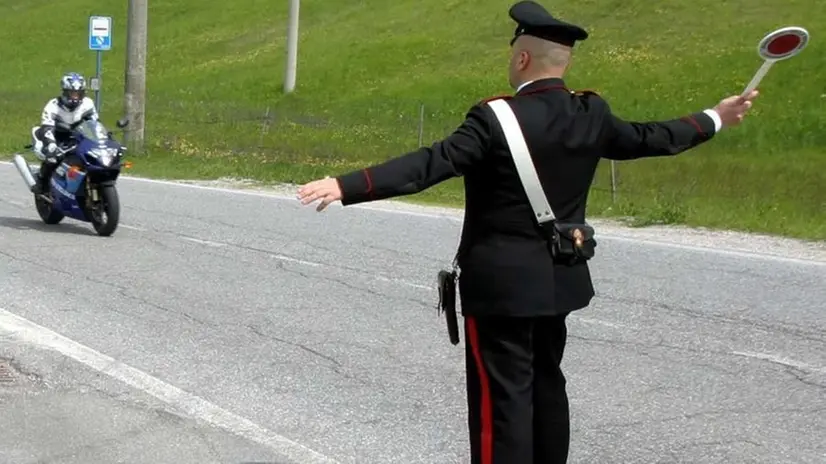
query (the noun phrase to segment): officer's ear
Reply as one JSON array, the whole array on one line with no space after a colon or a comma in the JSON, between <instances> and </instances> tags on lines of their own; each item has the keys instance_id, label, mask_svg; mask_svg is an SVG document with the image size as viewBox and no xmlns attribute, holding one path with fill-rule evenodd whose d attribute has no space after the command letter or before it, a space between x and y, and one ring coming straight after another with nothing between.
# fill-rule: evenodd
<instances>
[{"instance_id":1,"label":"officer's ear","mask_svg":"<svg viewBox=\"0 0 826 464\"><path fill-rule=\"evenodd\" d=\"M528 68L532 60L530 53L526 50L522 49L517 51L516 67L518 71L522 71Z\"/></svg>"},{"instance_id":2,"label":"officer's ear","mask_svg":"<svg viewBox=\"0 0 826 464\"><path fill-rule=\"evenodd\" d=\"M512 63L515 70L520 72L523 71L529 67L532 61L530 49L527 45L526 38L525 36L520 36L514 43L512 47L513 58Z\"/></svg>"}]
</instances>

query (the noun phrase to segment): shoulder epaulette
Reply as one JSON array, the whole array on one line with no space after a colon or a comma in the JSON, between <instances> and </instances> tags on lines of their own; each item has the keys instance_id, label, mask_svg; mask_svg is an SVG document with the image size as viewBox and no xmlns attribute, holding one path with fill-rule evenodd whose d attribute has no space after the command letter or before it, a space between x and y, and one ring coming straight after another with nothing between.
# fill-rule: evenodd
<instances>
[{"instance_id":1,"label":"shoulder epaulette","mask_svg":"<svg viewBox=\"0 0 826 464\"><path fill-rule=\"evenodd\" d=\"M510 99L514 96L510 95L498 95L481 100L479 104L485 104L492 101L500 99Z\"/></svg>"}]
</instances>

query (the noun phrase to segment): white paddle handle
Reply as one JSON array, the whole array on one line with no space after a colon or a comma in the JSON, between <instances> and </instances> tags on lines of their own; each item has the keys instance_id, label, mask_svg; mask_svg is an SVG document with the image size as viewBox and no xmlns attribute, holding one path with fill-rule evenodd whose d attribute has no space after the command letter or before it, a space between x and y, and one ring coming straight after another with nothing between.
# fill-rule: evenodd
<instances>
[{"instance_id":1,"label":"white paddle handle","mask_svg":"<svg viewBox=\"0 0 826 464\"><path fill-rule=\"evenodd\" d=\"M745 97L755 89L759 84L768 72L771 67L775 62L775 60L765 60L762 66L758 70L755 74L751 81L745 89L741 95L741 96Z\"/></svg>"}]
</instances>

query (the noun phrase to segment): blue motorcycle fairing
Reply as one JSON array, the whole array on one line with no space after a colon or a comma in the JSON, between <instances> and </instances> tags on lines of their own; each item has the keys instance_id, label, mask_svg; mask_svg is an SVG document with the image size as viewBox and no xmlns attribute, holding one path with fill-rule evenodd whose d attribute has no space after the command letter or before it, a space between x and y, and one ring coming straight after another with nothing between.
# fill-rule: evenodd
<instances>
[{"instance_id":1,"label":"blue motorcycle fairing","mask_svg":"<svg viewBox=\"0 0 826 464\"><path fill-rule=\"evenodd\" d=\"M95 121L87 121L75 133L76 147L54 171L51 176L50 183L53 202L52 207L61 211L64 215L83 222L89 222L84 206L86 201L85 183L91 181L98 183L113 183L119 175L121 169L119 156L114 157L110 166L104 166L99 157L94 154L94 150L121 149L121 144L109 138L103 125Z\"/></svg>"}]
</instances>

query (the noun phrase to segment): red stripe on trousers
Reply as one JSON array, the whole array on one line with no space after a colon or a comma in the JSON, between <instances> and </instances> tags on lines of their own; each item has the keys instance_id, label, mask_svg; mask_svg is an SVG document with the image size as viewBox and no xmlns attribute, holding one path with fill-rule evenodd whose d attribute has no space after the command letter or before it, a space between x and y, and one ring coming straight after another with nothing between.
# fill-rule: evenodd
<instances>
[{"instance_id":1,"label":"red stripe on trousers","mask_svg":"<svg viewBox=\"0 0 826 464\"><path fill-rule=\"evenodd\" d=\"M467 317L468 329L468 338L475 361L480 383L481 399L481 464L492 464L492 410L489 381L480 352L478 344L478 338L476 324L473 318Z\"/></svg>"}]
</instances>

